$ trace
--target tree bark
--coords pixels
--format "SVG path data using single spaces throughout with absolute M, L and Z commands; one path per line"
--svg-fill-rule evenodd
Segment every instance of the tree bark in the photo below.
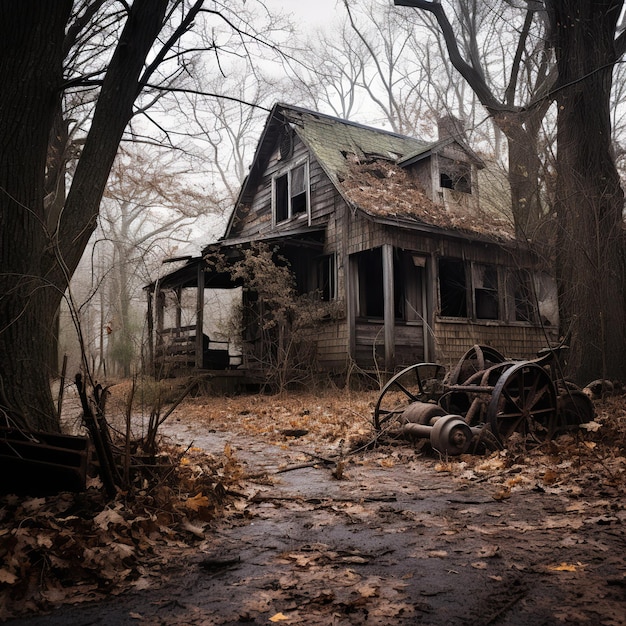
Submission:
M 72 7 L 72 0 L 13 0 L 0 3 L 0 130 L 0 268 L 0 408 L 15 420 L 52 430 L 58 427 L 49 382 L 48 359 L 56 311 L 61 295 L 48 279 L 44 259 L 49 241 L 44 206 L 46 162 L 48 141 L 61 94 L 64 29 Z
M 558 229 L 557 267 L 563 333 L 571 335 L 570 369 L 580 384 L 596 378 L 623 378 L 626 362 L 625 315 L 626 275 L 625 271 L 623 218 L 624 196 L 612 151 L 610 117 L 610 96 L 613 67 L 616 61 L 615 38 L 617 21 L 623 4 L 622 0 L 597 0 L 593 2 L 580 2 L 576 0 L 552 0 L 547 2 L 558 66 L 557 161 L 556 202 Z
M 507 138 L 509 167 L 508 174 L 508 181 L 511 194 L 511 201 L 516 237 L 521 241 L 531 241 L 536 242 L 538 230 L 545 218 L 539 183 L 542 166 L 538 144 L 540 127 L 544 114 L 542 110 L 534 116 L 524 113 L 492 113 L 494 122 Z M 532 123 L 538 120 L 538 124 Z
M 163 25 L 168 0 L 134 0 L 100 91 L 91 126 L 62 211 L 47 213 L 44 203 L 47 149 L 62 89 L 65 28 L 72 8 L 72 0 L 4 0 L 0 5 L 0 117 L 0 242 L 0 355 L 0 408 L 25 425 L 44 430 L 58 430 L 58 420 L 50 390 L 49 353 L 56 311 L 95 226 L 103 191 L 124 130 L 132 115 L 133 104 L 140 91 L 140 80 L 145 61 Z

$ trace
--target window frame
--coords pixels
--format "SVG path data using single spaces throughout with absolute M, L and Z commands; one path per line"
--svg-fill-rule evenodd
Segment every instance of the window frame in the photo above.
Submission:
M 305 158 L 292 163 L 286 168 L 281 169 L 272 176 L 271 189 L 272 220 L 274 227 L 305 215 L 310 225 L 311 212 L 310 189 L 310 174 L 309 159 Z M 293 191 L 293 180 L 294 172 L 300 168 L 303 168 L 303 182 L 304 190 L 296 194 Z M 279 207 L 279 201 L 278 194 L 281 184 L 280 180 L 286 178 L 286 207 Z M 294 210 L 294 204 L 299 206 L 299 202 L 294 202 L 294 199 L 301 198 L 304 193 L 304 210 Z M 284 213 L 286 217 L 282 217 Z
M 473 193 L 473 169 L 471 163 L 464 161 L 458 161 L 445 157 L 439 157 L 438 161 L 439 179 L 438 183 L 441 190 L 448 189 L 458 192 L 470 195 Z
M 540 325 L 541 312 L 539 303 L 534 303 L 530 297 L 537 279 L 536 274 L 531 268 L 517 268 L 486 262 L 468 261 L 458 257 L 440 256 L 437 260 L 437 295 L 439 308 L 438 317 L 442 320 L 454 321 L 467 320 L 483 324 L 497 323 L 511 325 L 526 325 L 535 327 Z M 465 316 L 445 314 L 443 305 L 441 265 L 442 261 L 457 264 L 457 275 L 462 264 L 464 268 L 465 284 Z M 480 297 L 488 305 L 490 299 L 497 308 L 497 317 L 479 316 Z M 493 268 L 495 275 L 491 275 L 488 285 L 479 284 L 478 275 L 486 276 L 485 271 L 480 268 Z M 526 298 L 516 295 L 525 288 L 530 291 Z M 525 309 L 525 315 L 520 312 L 521 307 Z M 448 283 L 453 280 L 455 276 L 450 276 Z M 457 290 L 461 293 L 461 284 Z
M 357 292 L 356 307 L 356 316 L 359 321 L 379 322 L 384 319 L 383 246 L 377 246 L 353 254 L 356 265 Z M 398 249 L 394 247 L 393 271 L 394 277 L 394 284 L 393 305 L 395 323 L 406 323 L 406 318 L 404 269 L 398 259 Z
M 470 276 L 472 295 L 472 308 L 473 318 L 477 321 L 506 321 L 506 315 L 503 307 L 501 274 L 499 266 L 492 263 L 488 263 L 472 262 L 470 265 L 471 269 Z M 482 313 L 479 316 L 479 312 L 485 311 L 489 308 L 490 304 L 495 306 L 495 316 Z M 479 282 L 479 273 L 481 279 Z
M 472 319 L 468 314 L 472 301 L 470 290 L 471 278 L 468 274 L 468 264 L 465 260 L 455 257 L 442 256 L 437 258 L 437 294 L 439 307 L 439 316 L 445 319 L 463 320 Z M 455 272 L 453 276 L 446 277 L 446 293 L 451 295 L 445 299 L 448 300 L 455 292 L 459 294 L 460 298 L 458 305 L 463 307 L 465 311 L 465 315 L 452 315 L 449 313 L 444 313 L 444 293 L 442 289 L 442 262 L 457 265 L 457 267 L 462 269 L 463 284 L 459 283 L 459 287 L 455 289 L 452 283 L 454 276 L 461 275 L 460 271 Z

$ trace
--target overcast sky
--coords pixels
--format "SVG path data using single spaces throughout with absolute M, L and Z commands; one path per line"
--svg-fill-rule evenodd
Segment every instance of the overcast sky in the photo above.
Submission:
M 293 14 L 299 27 L 307 24 L 311 26 L 322 27 L 331 22 L 334 18 L 337 11 L 337 3 L 342 0 L 266 0 L 266 5 L 270 10 L 274 8 L 285 14 Z

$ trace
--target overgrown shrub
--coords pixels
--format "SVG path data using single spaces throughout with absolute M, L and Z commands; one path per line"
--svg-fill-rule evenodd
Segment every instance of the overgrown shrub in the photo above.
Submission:
M 206 260 L 217 269 L 229 272 L 233 280 L 242 284 L 244 288 L 244 299 L 237 313 L 239 330 L 243 337 L 244 358 L 249 366 L 259 370 L 267 387 L 275 391 L 281 391 L 290 386 L 311 384 L 319 368 L 314 329 L 337 313 L 337 304 L 322 301 L 318 292 L 298 294 L 295 278 L 288 261 L 278 253 L 278 249 L 263 243 L 254 243 L 244 251 L 241 259 L 229 264 L 223 256 L 216 255 Z

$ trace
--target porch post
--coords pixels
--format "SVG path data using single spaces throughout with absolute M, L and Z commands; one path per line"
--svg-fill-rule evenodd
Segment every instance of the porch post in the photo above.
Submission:
M 153 298 L 154 292 L 150 289 L 146 289 L 147 299 L 147 323 L 148 341 L 147 370 L 150 375 L 154 376 L 156 370 L 154 360 L 154 326 L 153 303 Z
M 385 370 L 388 372 L 393 372 L 395 365 L 395 332 L 394 289 L 393 254 L 393 246 L 385 243 L 382 248 L 383 282 L 384 316 L 384 337 L 385 359 Z
M 177 330 L 177 336 L 179 336 L 182 325 L 182 289 L 179 285 L 175 290 L 175 326 Z
M 356 329 L 357 291 L 358 279 L 356 262 L 353 256 L 345 254 L 344 260 L 344 272 L 346 308 L 346 315 L 348 326 L 348 361 L 356 363 Z
M 197 293 L 196 316 L 196 331 L 195 364 L 196 369 L 202 369 L 203 365 L 203 323 L 204 301 L 205 276 L 204 269 L 203 260 L 201 259 L 198 264 L 197 269 Z

